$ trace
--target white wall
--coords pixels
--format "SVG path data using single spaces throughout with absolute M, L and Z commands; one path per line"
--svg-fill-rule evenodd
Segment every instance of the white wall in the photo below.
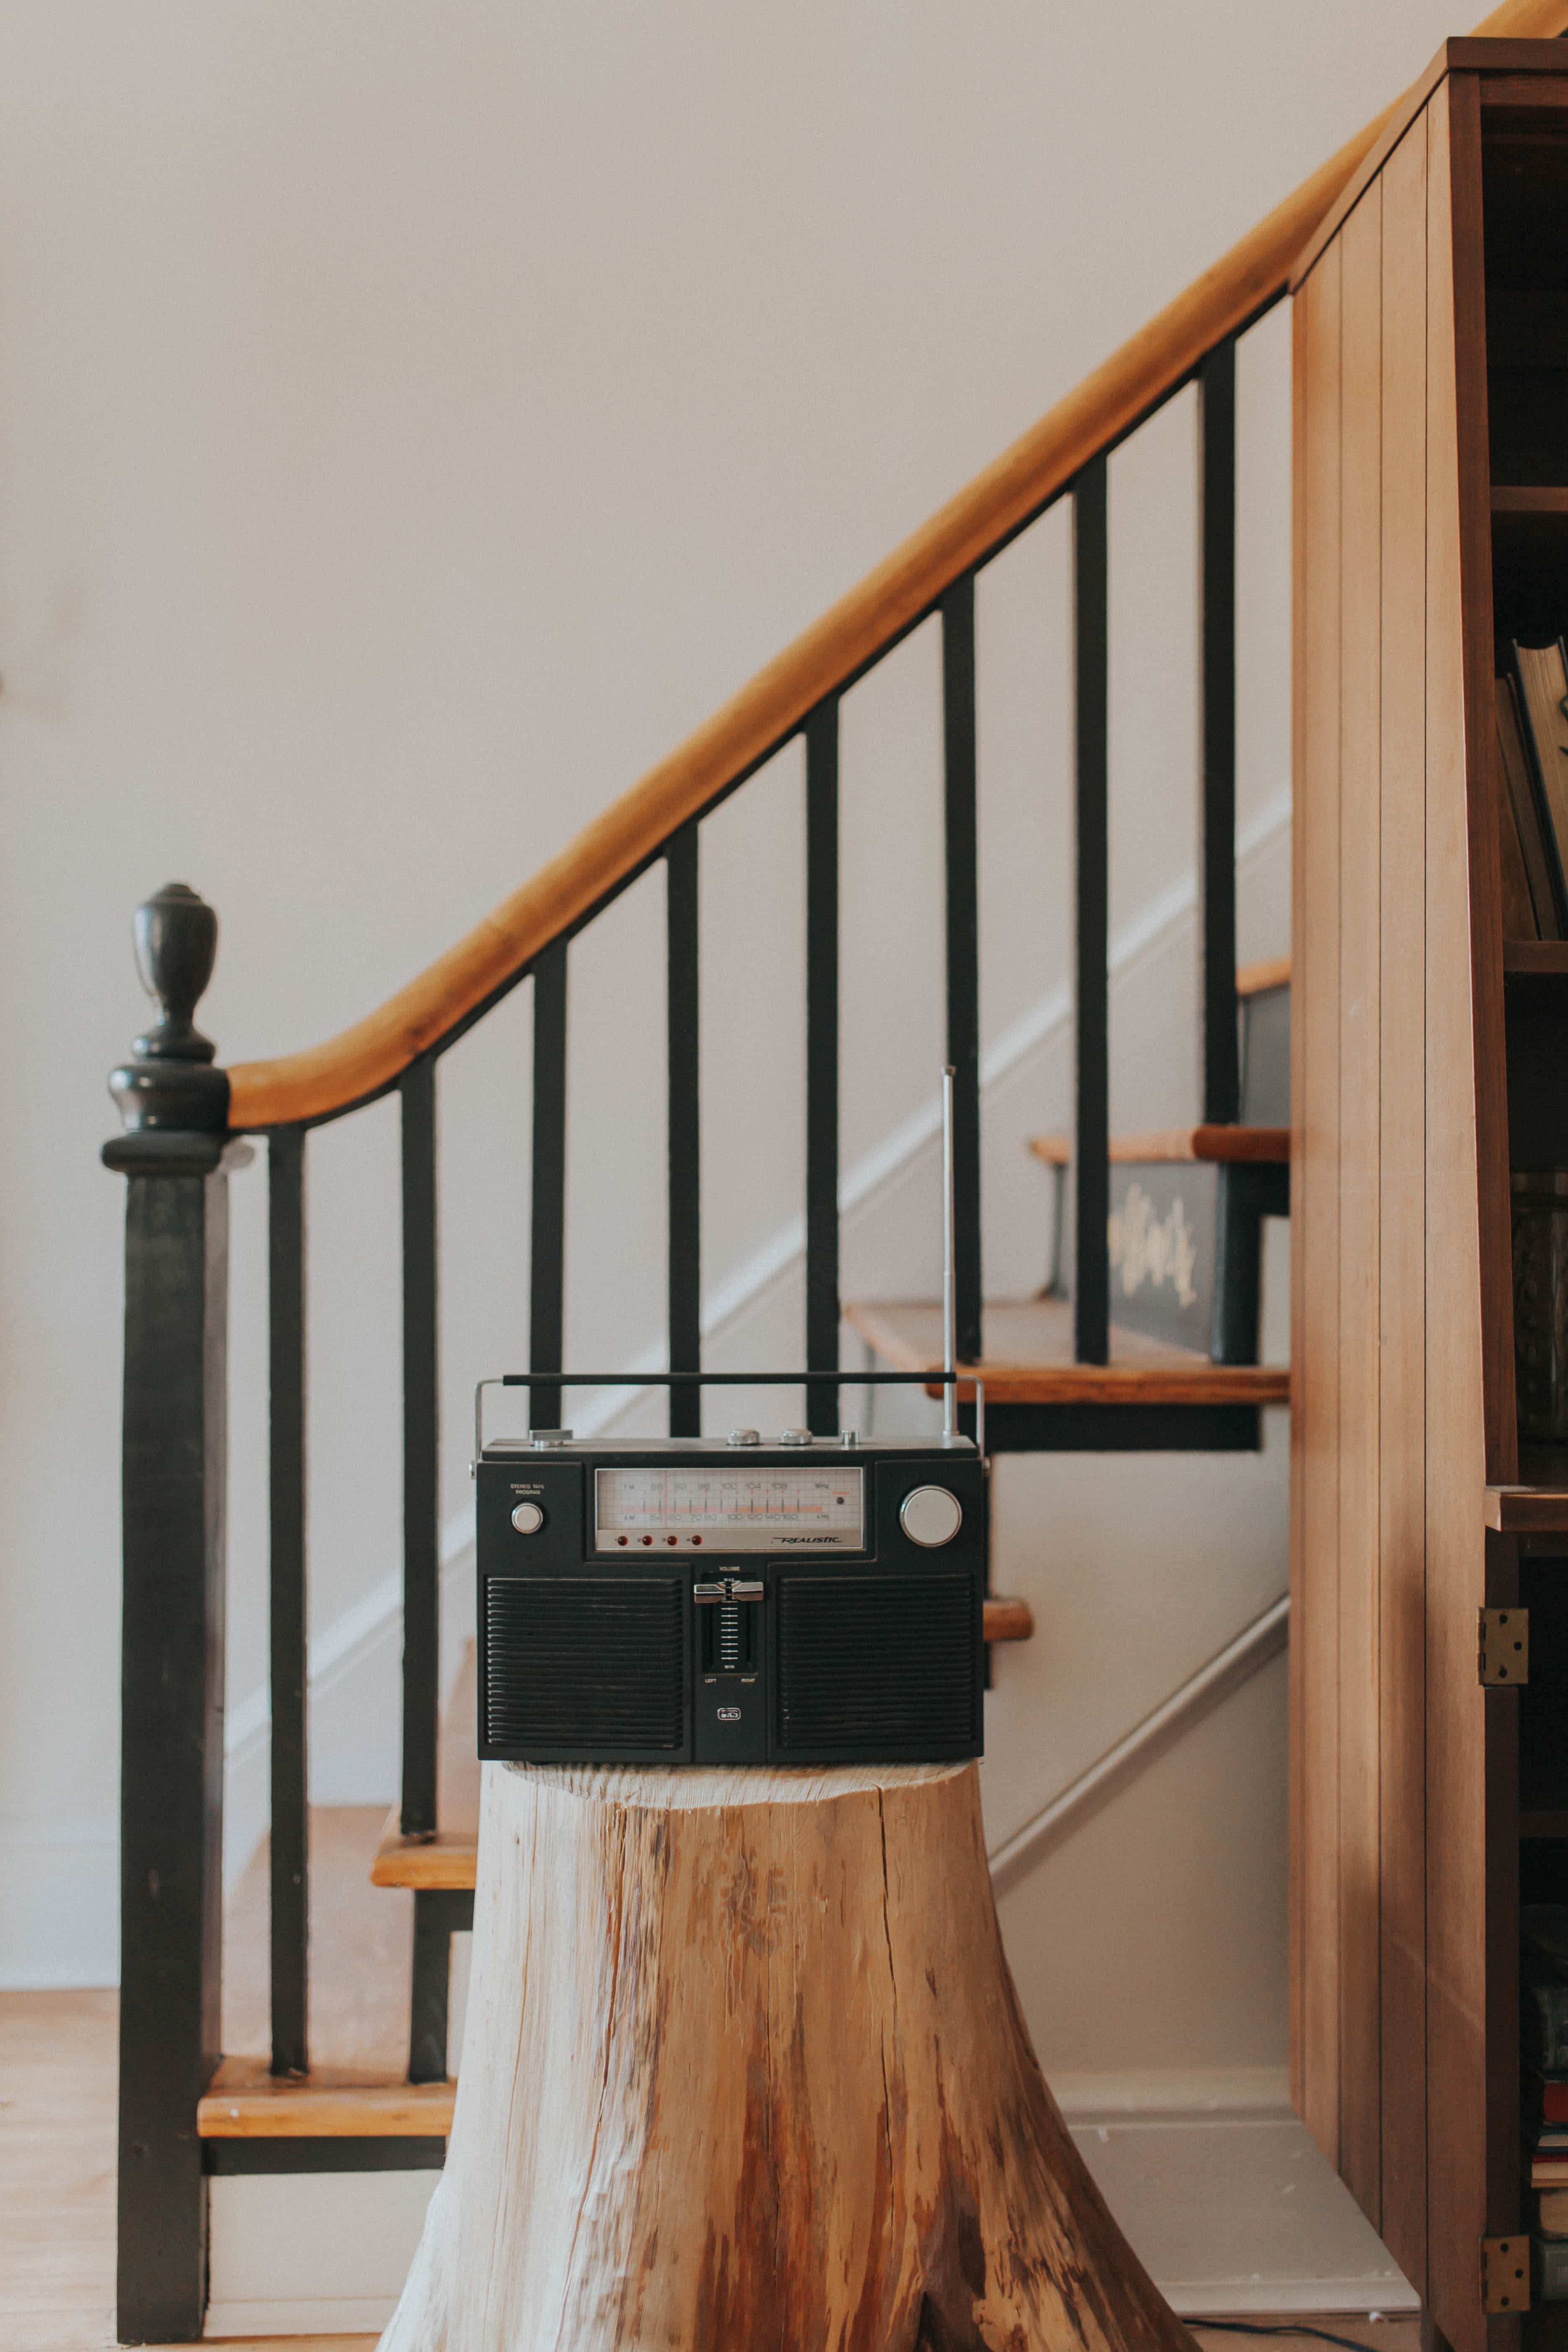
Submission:
M 1428 2 L 1068 11 L 1037 5 L 503 6 L 496 0 L 12 2 L 0 18 L 0 957 L 12 1111 L 0 1141 L 0 1982 L 101 1981 L 114 1972 L 121 1187 L 95 1160 L 111 1118 L 101 1079 L 140 1024 L 129 911 L 163 879 L 188 878 L 220 909 L 223 945 L 203 1019 L 230 1061 L 307 1044 L 365 1011 L 470 923 L 1417 72 L 1452 21 Z M 1103 2068 L 1124 2044 L 1121 1979 L 1063 1958 L 1062 1933 L 1145 1948 L 1138 2064 L 1263 2063 L 1281 2051 L 1279 1678 L 1251 1690 L 1007 1901 L 1014 1957 L 1047 2063 Z M 1269 1599 L 1283 1581 L 1282 1445 L 1250 1462 L 1005 1465 L 1004 1577 L 1035 1597 L 1042 1636 L 1000 1669 L 987 1803 L 1005 1828 Z M 395 1112 L 384 1104 L 311 1140 L 311 1528 L 320 1797 L 387 1794 L 395 1647 L 382 1605 L 398 1540 Z M 1020 1139 L 1063 1111 L 1067 887 L 1066 518 L 1057 513 L 1002 559 L 980 592 L 985 1039 L 1006 1064 L 987 1097 L 987 1254 L 996 1285 L 1030 1280 L 1041 1202 Z M 917 1293 L 931 1281 L 930 1160 L 915 1149 L 941 1049 L 936 652 L 928 629 L 849 698 L 845 719 L 845 1162 L 887 1177 L 847 1244 L 851 1279 Z M 1117 1117 L 1179 1116 L 1193 1101 L 1187 934 L 1194 803 L 1192 395 L 1115 459 L 1113 927 L 1136 946 L 1115 1021 Z M 791 1321 L 786 1230 L 801 1206 L 799 757 L 787 751 L 704 836 L 707 1277 L 741 1352 Z M 653 874 L 574 952 L 569 1349 L 626 1364 L 658 1340 L 662 1276 L 659 877 Z M 446 1510 L 466 1501 L 466 1387 L 521 1354 L 526 1265 L 527 990 L 442 1067 Z M 1242 816 L 1259 834 L 1243 952 L 1282 947 L 1289 502 L 1285 323 L 1261 328 L 1243 362 Z M 265 1621 L 263 1178 L 254 1169 L 236 1189 L 230 1704 L 255 1782 Z M 1164 1998 L 1157 1939 L 1105 1860 L 1154 1842 L 1192 1952 L 1227 1903 L 1242 1907 L 1246 1965 L 1194 2009 Z M 1120 1637 L 1081 1654 L 1075 1611 L 1103 1590 Z M 1215 1776 L 1247 1794 L 1222 1841 L 1209 1806 Z M 752 1302 L 738 1270 L 782 1268 Z

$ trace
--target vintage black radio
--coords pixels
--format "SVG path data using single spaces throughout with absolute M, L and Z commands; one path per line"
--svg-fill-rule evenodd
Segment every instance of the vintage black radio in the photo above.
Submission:
M 773 1440 L 739 1427 L 727 1437 L 594 1444 L 559 1430 L 480 1443 L 477 1462 L 480 1757 L 496 1759 L 728 1763 L 945 1760 L 981 1754 L 987 1496 L 982 1456 L 969 1437 L 867 1440 L 789 1430 Z
M 480 1758 L 502 1760 L 742 1764 L 942 1761 L 983 1753 L 983 1609 L 988 1537 L 983 1389 L 974 1384 L 975 1439 L 956 1432 L 952 1070 L 943 1078 L 943 1426 L 938 1440 L 868 1440 L 789 1428 L 769 1442 L 746 1426 L 719 1441 L 696 1437 L 595 1445 L 559 1429 L 485 1443 L 482 1409 L 487 1387 L 616 1385 L 602 1375 L 521 1374 L 480 1383 L 475 1402 Z M 652 1377 L 656 1386 L 775 1386 L 824 1375 L 675 1372 Z M 850 1384 L 925 1383 L 929 1374 L 905 1371 L 849 1375 Z

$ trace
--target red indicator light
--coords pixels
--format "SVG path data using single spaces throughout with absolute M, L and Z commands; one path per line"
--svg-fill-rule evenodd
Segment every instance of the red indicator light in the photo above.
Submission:
M 644 1546 L 651 1546 L 653 1539 L 651 1535 L 646 1534 L 640 1538 Z
M 616 1540 L 619 1546 L 625 1547 L 627 1543 L 628 1539 L 626 1536 L 623 1534 L 618 1537 Z

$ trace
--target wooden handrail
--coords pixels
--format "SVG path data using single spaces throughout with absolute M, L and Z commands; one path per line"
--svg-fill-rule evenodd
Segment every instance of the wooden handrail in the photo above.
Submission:
M 984 471 L 668 755 L 454 946 L 372 1013 L 321 1045 L 276 1059 L 241 1064 L 229 1070 L 231 1127 L 243 1130 L 322 1118 L 377 1092 L 632 872 L 934 601 L 944 589 L 1073 478 L 1073 475 L 1188 374 L 1205 353 L 1283 289 L 1297 254 L 1396 111 L 1396 100 Z M 1480 37 L 1552 37 L 1568 29 L 1568 0 L 1507 0 L 1475 28 Z

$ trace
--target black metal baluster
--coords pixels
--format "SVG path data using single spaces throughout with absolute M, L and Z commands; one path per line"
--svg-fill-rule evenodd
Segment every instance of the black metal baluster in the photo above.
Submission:
M 421 1888 L 415 1891 L 415 1923 L 411 1990 L 408 2080 L 412 2083 L 440 2081 L 455 2071 L 450 2063 L 448 2020 L 452 1934 L 473 1928 L 473 1892 Z
M 805 1332 L 807 1370 L 837 1371 L 839 1362 L 840 1322 L 838 1192 L 839 976 L 838 805 L 839 703 L 832 695 L 813 711 L 805 723 L 806 796 L 806 1046 Z M 807 1383 L 806 1424 L 816 1434 L 837 1433 L 841 1420 L 837 1383 Z
M 668 1233 L 668 1304 L 669 1369 L 696 1371 L 701 1368 L 700 1253 L 699 859 L 698 826 L 695 821 L 683 827 L 667 845 Z M 693 1436 L 701 1433 L 701 1392 L 695 1385 L 668 1391 L 668 1429 L 671 1436 Z
M 227 1250 L 228 1083 L 191 1019 L 216 952 L 216 918 L 186 885 L 171 884 L 137 911 L 137 950 L 143 980 L 163 1004 L 162 1017 L 110 1081 L 127 1130 L 103 1148 L 105 1164 L 127 1176 L 122 1449 L 122 1613 L 117 2331 L 121 2342 L 185 2342 L 201 2336 L 206 2299 L 206 2191 L 195 2110 L 220 2057 Z
M 1076 1003 L 1074 1344 L 1077 1361 L 1103 1363 L 1109 1360 L 1109 1009 L 1108 968 L 1109 883 L 1108 530 L 1107 462 L 1103 457 L 1092 460 L 1075 479 L 1073 489 L 1073 560 L 1076 772 L 1074 842 Z
M 402 1831 L 405 1835 L 433 1834 L 437 1825 L 437 1717 L 439 1678 L 438 1347 L 437 1302 L 436 1060 L 429 1053 L 410 1066 L 400 1080 L 402 1127 L 404 1470 L 404 1592 Z
M 1203 1116 L 1205 1122 L 1232 1122 L 1239 1117 L 1240 1082 L 1236 958 L 1236 347 L 1228 340 L 1208 354 L 1200 368 L 1202 796 L 1200 852 Z
M 308 2072 L 308 1843 L 305 1329 L 305 1130 L 293 1127 L 274 1131 L 268 1144 L 270 1655 L 270 1988 L 272 2073 L 286 2075 Z
M 559 1370 L 563 1368 L 563 1317 L 567 1041 L 567 945 L 562 940 L 542 952 L 533 967 L 533 1078 L 531 1171 L 530 1317 L 530 1370 Z M 530 1389 L 530 1425 L 551 1429 L 562 1424 L 561 1390 L 542 1382 Z
M 978 861 L 977 833 L 974 581 L 968 573 L 950 586 L 942 598 L 943 701 L 946 934 L 947 1056 L 955 1073 L 953 1121 L 956 1348 L 960 1361 L 977 1361 L 982 1354 L 981 1186 L 979 1104 Z

